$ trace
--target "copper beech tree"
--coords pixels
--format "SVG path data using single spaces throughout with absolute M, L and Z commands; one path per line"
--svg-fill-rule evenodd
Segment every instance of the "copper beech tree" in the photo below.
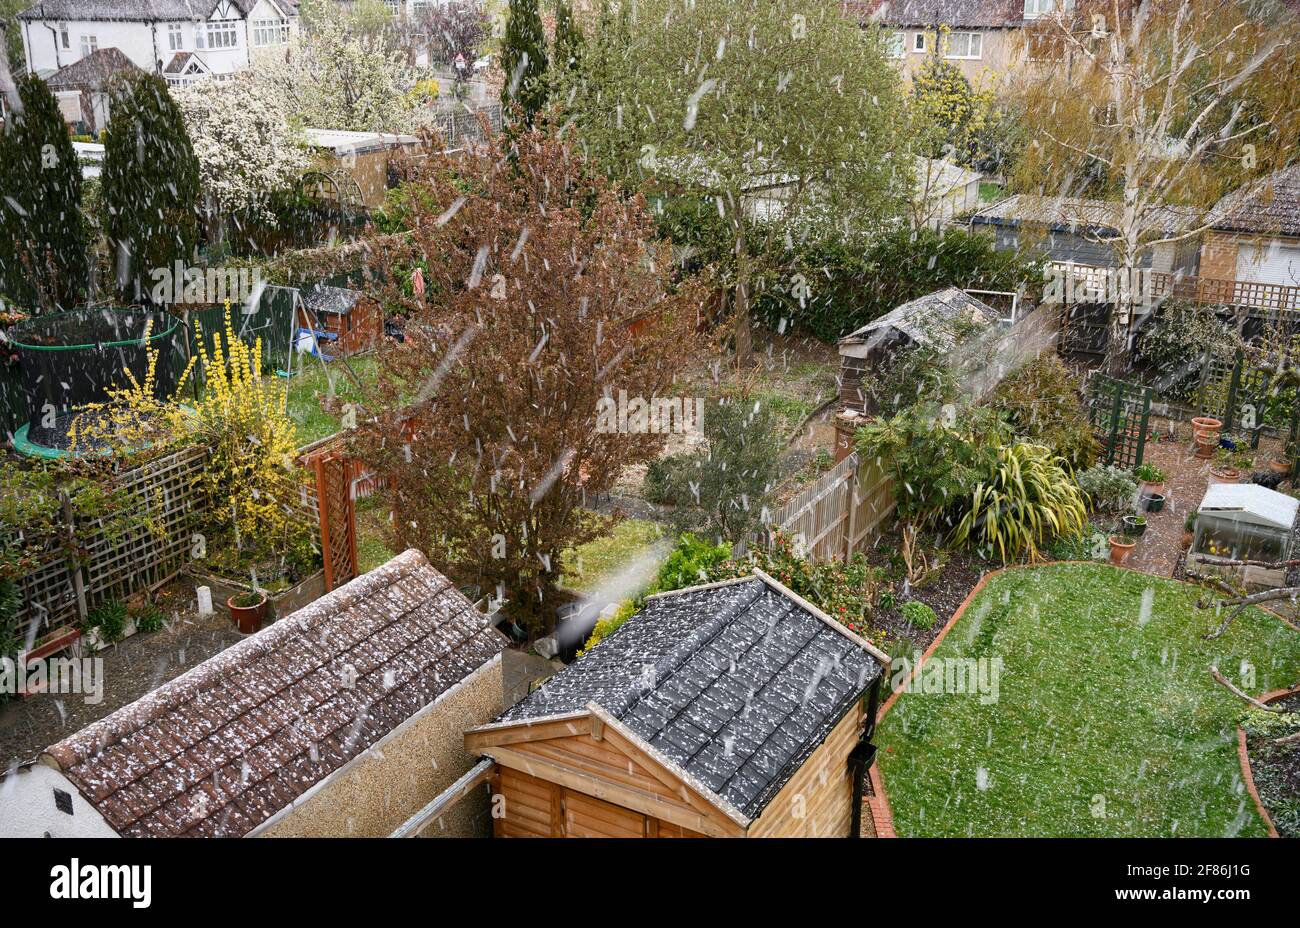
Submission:
M 535 636 L 552 626 L 561 552 L 600 534 L 604 522 L 589 511 L 623 468 L 655 458 L 667 438 L 630 417 L 626 429 L 597 414 L 603 398 L 672 398 L 684 368 L 705 347 L 698 326 L 704 291 L 700 281 L 673 284 L 671 255 L 656 239 L 643 198 L 621 196 L 550 130 L 538 127 L 455 158 L 433 152 L 411 169 L 406 184 L 409 237 L 376 250 L 376 261 L 388 279 L 387 300 L 407 314 L 403 342 L 389 342 L 380 354 L 376 397 L 359 419 L 355 442 L 368 462 L 392 481 L 392 542 L 420 549 L 461 583 L 475 583 L 507 600 L 507 610 Z

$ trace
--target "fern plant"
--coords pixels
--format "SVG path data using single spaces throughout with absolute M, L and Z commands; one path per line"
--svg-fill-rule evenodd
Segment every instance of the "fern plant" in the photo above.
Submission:
M 1083 495 L 1068 470 L 1064 460 L 1042 445 L 1019 442 L 999 450 L 991 476 L 976 486 L 965 512 L 952 533 L 951 540 L 957 544 L 973 544 L 991 556 L 995 551 L 1004 563 L 1024 555 L 1035 561 L 1039 556 L 1039 544 L 1057 536 L 1078 537 L 1086 523 L 1086 509 Z

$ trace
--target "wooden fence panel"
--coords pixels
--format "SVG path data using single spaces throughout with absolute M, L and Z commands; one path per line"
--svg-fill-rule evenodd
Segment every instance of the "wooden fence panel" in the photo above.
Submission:
M 851 454 L 773 514 L 766 528 L 733 546 L 733 555 L 741 557 L 753 546 L 771 548 L 774 531 L 779 531 L 788 538 L 800 541 L 809 558 L 816 561 L 845 560 L 855 553 L 867 550 L 895 508 L 892 482 L 876 462 L 861 463 L 856 454 Z

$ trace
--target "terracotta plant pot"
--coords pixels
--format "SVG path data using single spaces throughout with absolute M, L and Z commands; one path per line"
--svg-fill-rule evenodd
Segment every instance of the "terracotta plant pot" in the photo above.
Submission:
M 267 598 L 264 592 L 259 591 L 260 600 L 255 606 L 235 606 L 235 596 L 228 598 L 227 603 L 232 619 L 236 624 L 242 634 L 248 635 L 257 632 L 266 614 Z
M 1271 458 L 1268 463 L 1269 469 L 1274 473 L 1285 476 L 1291 472 L 1293 466 L 1291 461 L 1280 458 Z
M 1191 420 L 1193 431 L 1193 439 L 1198 445 L 1206 443 L 1217 446 L 1223 423 L 1215 417 L 1196 417 Z
M 1158 483 L 1143 481 L 1140 485 L 1140 492 L 1142 496 L 1159 495 L 1163 495 L 1165 488 L 1165 482 Z
M 1218 447 L 1217 441 L 1211 442 L 1202 442 L 1198 441 L 1195 446 L 1195 457 L 1202 460 L 1213 459 Z
M 1111 535 L 1108 540 L 1110 547 L 1110 563 L 1117 565 L 1123 564 L 1133 550 L 1136 544 L 1136 540 L 1126 540 L 1120 536 Z
M 1210 483 L 1240 483 L 1241 472 L 1235 468 L 1227 467 L 1212 467 L 1210 471 Z

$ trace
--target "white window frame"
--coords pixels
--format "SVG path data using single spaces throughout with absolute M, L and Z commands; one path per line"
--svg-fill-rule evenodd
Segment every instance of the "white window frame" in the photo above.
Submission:
M 197 47 L 205 47 L 210 50 L 219 50 L 239 48 L 239 15 L 226 0 L 222 0 L 205 23 L 204 44 Z
M 287 43 L 289 39 L 289 23 L 287 19 L 267 19 L 263 20 L 255 20 L 250 23 L 254 47 L 259 48 L 281 45 Z
M 892 59 L 901 59 L 905 57 L 906 51 L 906 32 L 896 31 L 887 35 L 886 40 L 886 47 L 887 55 Z
M 1040 18 L 1051 15 L 1059 10 L 1071 10 L 1074 5 L 1073 0 L 1046 0 L 1024 0 L 1023 9 L 1023 19 L 1028 20 Z
M 918 32 L 914 34 L 911 49 L 912 53 L 925 53 L 927 49 L 926 32 Z
M 181 24 L 177 23 L 171 23 L 167 24 L 168 45 L 169 50 L 174 51 L 179 51 L 184 50 L 184 43 L 183 28 Z
M 982 32 L 963 31 L 961 32 L 952 32 L 946 37 L 944 55 L 945 59 L 964 60 L 978 60 L 982 58 Z M 967 54 L 954 54 L 953 41 L 960 37 L 965 40 Z M 972 48 L 976 50 L 970 54 Z
M 86 35 L 84 34 L 80 36 L 81 58 L 87 57 L 98 50 L 97 35 Z
M 65 22 L 58 25 L 61 47 L 66 50 L 70 50 L 70 31 L 69 24 Z

